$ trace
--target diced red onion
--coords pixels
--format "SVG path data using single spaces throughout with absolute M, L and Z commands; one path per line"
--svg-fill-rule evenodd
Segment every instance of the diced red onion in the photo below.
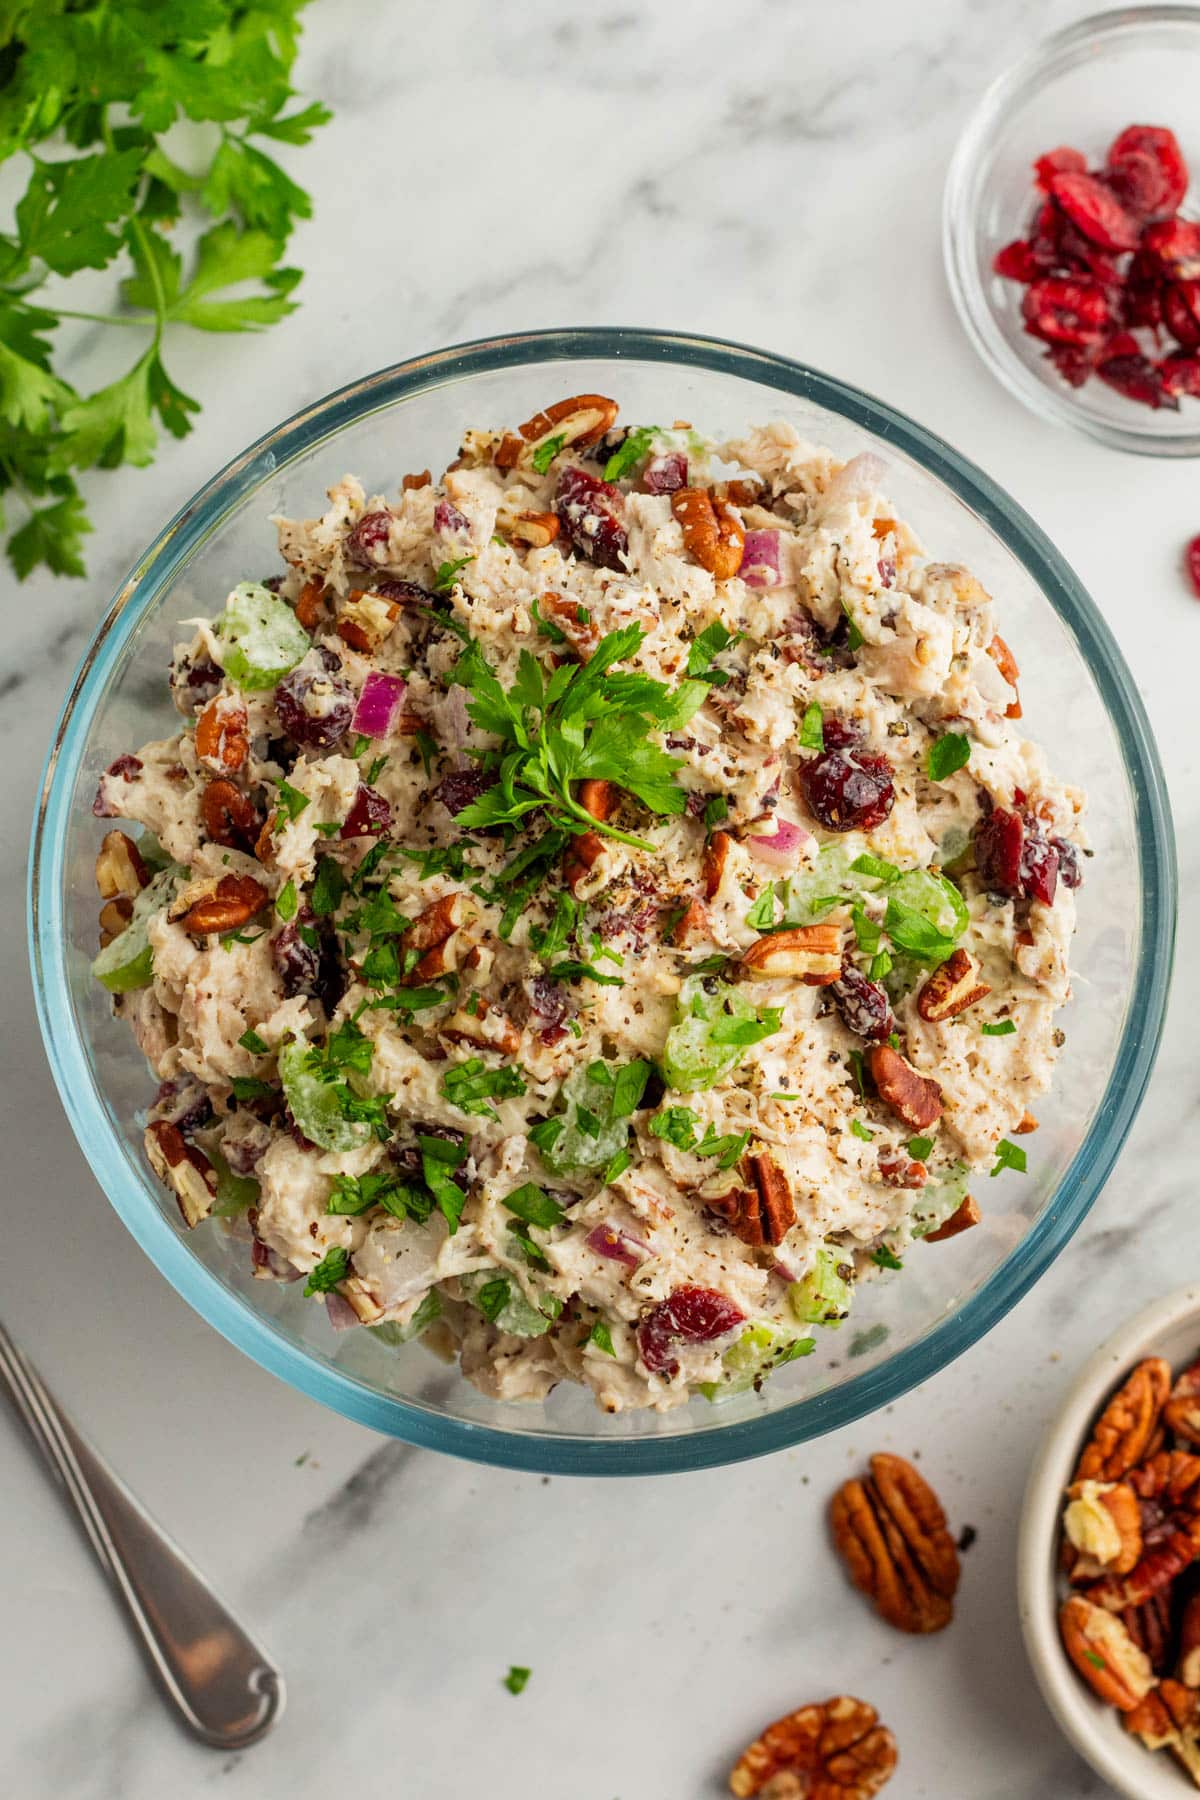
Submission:
M 352 730 L 370 737 L 384 737 L 392 731 L 402 710 L 406 691 L 406 681 L 397 675 L 373 671 L 367 675 L 353 715 Z
M 823 505 L 836 505 L 848 500 L 866 497 L 879 490 L 887 472 L 887 464 L 878 456 L 871 452 L 861 452 L 849 460 L 832 479 L 823 497 Z
M 326 1293 L 325 1300 L 326 1316 L 335 1332 L 344 1332 L 360 1325 L 361 1321 L 347 1300 L 338 1292 L 332 1290 Z
M 457 766 L 465 766 L 469 759 L 461 754 L 469 736 L 471 724 L 467 710 L 466 691 L 462 683 L 455 683 L 450 689 L 444 708 L 445 725 L 451 746 L 458 754 L 456 758 Z
M 814 841 L 811 834 L 799 825 L 775 815 L 768 815 L 764 819 L 754 822 L 744 835 L 743 841 L 748 851 L 756 858 L 776 868 L 795 868 L 805 855 L 808 848 Z M 755 826 L 762 826 L 762 831 L 756 830 Z
M 780 562 L 780 533 L 776 530 L 749 530 L 745 532 L 743 555 L 738 574 L 746 584 L 756 589 L 767 589 L 778 585 L 781 579 Z
M 618 1262 L 629 1268 L 635 1268 L 651 1254 L 649 1247 L 629 1234 L 610 1226 L 602 1225 L 593 1229 L 586 1240 L 590 1248 L 599 1255 Z

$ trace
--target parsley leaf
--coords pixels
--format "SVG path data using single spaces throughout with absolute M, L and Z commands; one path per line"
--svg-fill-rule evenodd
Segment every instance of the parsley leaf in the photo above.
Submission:
M 745 922 L 750 928 L 761 932 L 770 929 L 774 921 L 775 911 L 776 893 L 774 881 L 769 883 L 745 915 Z
M 313 914 L 318 917 L 328 916 L 336 911 L 344 896 L 345 882 L 340 864 L 332 856 L 321 856 L 317 862 L 315 878 L 310 897 L 310 904 Z
M 799 735 L 799 743 L 801 747 L 818 751 L 824 751 L 823 712 L 819 702 L 813 701 L 806 707 Z
M 969 762 L 971 751 L 970 740 L 964 734 L 946 733 L 937 739 L 930 747 L 927 754 L 927 771 L 931 780 L 942 781 Z
M 294 880 L 290 878 L 276 897 L 275 910 L 278 917 L 285 922 L 290 921 L 295 915 L 298 909 L 298 896 Z
M 687 675 L 713 686 L 724 686 L 730 681 L 728 672 L 713 668 L 714 658 L 738 640 L 719 620 L 713 622 L 698 634 L 689 648 L 687 667 Z
M 603 1320 L 598 1319 L 594 1322 L 589 1335 L 588 1342 L 595 1345 L 601 1352 L 611 1357 L 616 1355 L 613 1345 L 609 1327 Z
M 349 1270 L 349 1251 L 341 1246 L 334 1246 L 309 1273 L 303 1291 L 305 1297 L 319 1293 L 332 1291 L 347 1277 Z
M 563 448 L 565 443 L 565 434 L 558 434 L 547 439 L 536 447 L 531 456 L 532 465 L 538 474 L 545 474 L 555 458 Z
M 548 1229 L 563 1223 L 565 1215 L 560 1204 L 533 1183 L 526 1183 L 508 1195 L 503 1203 L 506 1209 L 525 1222 Z
M 518 1695 L 523 1691 L 529 1680 L 532 1672 L 530 1668 L 515 1665 L 510 1667 L 508 1674 L 504 1677 L 503 1684 L 511 1694 Z
M 1015 1021 L 1009 1018 L 996 1022 L 985 1022 L 981 1027 L 981 1034 L 994 1037 L 1007 1036 L 1015 1033 L 1017 1029 Z
M 456 1233 L 466 1198 L 465 1192 L 452 1177 L 452 1171 L 460 1167 L 469 1154 L 467 1144 L 435 1136 L 418 1135 L 418 1145 L 421 1152 L 423 1177 L 448 1224 L 450 1236 Z
M 450 593 L 455 585 L 458 572 L 476 558 L 471 553 L 458 559 L 443 561 L 437 569 L 433 583 L 433 592 L 438 593 Z
M 238 1045 L 256 1056 L 269 1054 L 269 1046 L 254 1029 L 248 1028 L 238 1040 Z
M 872 1254 L 871 1261 L 880 1267 L 891 1270 L 902 1270 L 903 1262 L 888 1246 L 879 1246 Z
M 472 1057 L 452 1068 L 442 1077 L 441 1090 L 446 1098 L 467 1114 L 498 1120 L 498 1116 L 488 1103 L 488 1099 L 523 1095 L 526 1091 L 526 1084 L 520 1071 L 508 1065 L 493 1069 L 487 1067 L 482 1058 Z
M 852 1134 L 864 1141 L 872 1141 L 875 1134 L 858 1119 L 851 1119 L 849 1128 Z
M 277 812 L 275 831 L 280 832 L 288 822 L 295 821 L 310 803 L 310 797 L 293 787 L 285 780 L 280 781 L 276 794 Z
M 628 431 L 623 441 L 608 459 L 605 465 L 603 479 L 613 483 L 625 475 L 649 454 L 658 427 L 642 427 Z
M 909 1155 L 916 1160 L 923 1162 L 927 1160 L 933 1148 L 933 1139 L 922 1136 L 915 1136 L 908 1141 L 907 1147 Z
M 250 1101 L 258 1099 L 271 1099 L 275 1097 L 276 1091 L 270 1083 L 258 1078 L 248 1077 L 232 1077 L 230 1085 L 236 1099 L 240 1101 Z
M 993 1178 L 1007 1168 L 1022 1173 L 1027 1173 L 1027 1155 L 1025 1150 L 1006 1139 L 1002 1139 L 996 1146 L 996 1162 L 990 1173 Z

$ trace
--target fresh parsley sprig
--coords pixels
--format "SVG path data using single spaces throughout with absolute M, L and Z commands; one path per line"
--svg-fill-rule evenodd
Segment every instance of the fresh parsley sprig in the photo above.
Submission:
M 20 500 L 21 514 L 7 541 L 7 557 L 20 580 L 41 564 L 59 575 L 83 576 L 82 540 L 91 528 L 76 471 L 152 462 L 161 428 L 178 438 L 188 434 L 200 403 L 175 385 L 163 364 L 164 343 L 175 326 L 213 332 L 260 330 L 292 313 L 300 270 L 280 265 L 295 220 L 311 216 L 310 200 L 266 150 L 277 143 L 300 146 L 332 115 L 319 101 L 288 112 L 302 0 L 182 0 L 172 5 L 113 5 L 110 0 L 73 0 L 69 6 L 14 1 L 0 19 L 0 164 L 20 154 L 30 165 L 11 231 L 0 235 L 0 493 Z M 53 334 L 74 319 L 137 334 L 134 359 L 118 377 L 88 394 L 65 381 Z M 122 279 L 112 310 L 93 312 L 58 304 L 66 281 L 84 271 L 110 269 Z M 211 142 L 201 162 L 184 169 L 164 148 L 170 128 L 184 118 L 206 125 Z M 208 225 L 186 259 L 168 235 L 185 215 Z
M 615 669 L 637 653 L 646 635 L 640 626 L 630 624 L 604 636 L 586 664 L 565 663 L 548 675 L 532 653 L 522 652 L 515 682 L 505 689 L 476 641 L 470 642 L 449 677 L 470 692 L 467 710 L 475 724 L 501 740 L 496 783 L 455 816 L 458 824 L 469 829 L 520 824 L 528 815 L 542 810 L 550 827 L 574 834 L 593 830 L 637 849 L 652 851 L 654 844 L 590 815 L 575 796 L 575 785 L 586 779 L 610 779 L 660 817 L 678 815 L 686 809 L 686 794 L 673 778 L 682 760 L 672 756 L 649 734 L 680 729 L 707 698 L 707 684 L 687 679 L 673 690 L 643 673 Z

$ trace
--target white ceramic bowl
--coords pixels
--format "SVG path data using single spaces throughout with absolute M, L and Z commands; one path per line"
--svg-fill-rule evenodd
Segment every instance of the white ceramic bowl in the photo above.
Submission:
M 1154 1354 L 1165 1358 L 1176 1372 L 1195 1358 L 1200 1345 L 1200 1286 L 1197 1282 L 1153 1303 L 1125 1324 L 1085 1364 L 1038 1450 L 1027 1486 L 1020 1527 L 1017 1566 L 1018 1601 L 1025 1646 L 1043 1695 L 1070 1742 L 1097 1772 L 1130 1800 L 1184 1800 L 1197 1792 L 1185 1771 L 1165 1752 L 1152 1753 L 1124 1730 L 1118 1714 L 1091 1694 L 1067 1658 L 1059 1637 L 1057 1615 L 1062 1593 L 1057 1566 L 1058 1531 L 1063 1493 L 1094 1419 L 1109 1395 L 1141 1359 Z

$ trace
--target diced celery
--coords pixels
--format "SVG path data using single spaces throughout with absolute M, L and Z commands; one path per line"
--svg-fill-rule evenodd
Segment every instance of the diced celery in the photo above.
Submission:
M 686 1092 L 710 1088 L 739 1063 L 746 1048 L 779 1030 L 781 1012 L 766 1008 L 761 1014 L 745 990 L 709 977 L 693 976 L 684 981 L 677 999 L 676 1022 L 668 1033 L 663 1054 L 663 1075 L 670 1088 Z
M 122 993 L 149 986 L 153 979 L 153 954 L 148 939 L 148 923 L 158 911 L 169 903 L 186 872 L 179 864 L 169 864 L 142 891 L 134 901 L 130 922 L 96 957 L 91 966 L 93 976 L 112 993 Z
M 244 690 L 271 689 L 304 657 L 312 640 L 297 621 L 294 610 L 258 582 L 242 582 L 232 591 L 213 629 L 217 642 L 217 659 L 227 674 Z
M 485 1269 L 460 1276 L 460 1282 L 466 1299 L 502 1331 L 515 1336 L 531 1338 L 543 1335 L 549 1328 L 552 1320 L 549 1312 L 543 1312 L 529 1302 L 516 1279 L 500 1270 Z M 548 1296 L 546 1301 L 555 1303 L 551 1309 L 557 1317 L 556 1297 Z
M 970 1171 L 964 1164 L 955 1164 L 940 1178 L 928 1181 L 918 1193 L 910 1216 L 913 1237 L 923 1237 L 935 1230 L 956 1212 L 967 1196 L 970 1183 Z
M 294 1038 L 279 1052 L 278 1063 L 281 1080 L 296 1125 L 306 1137 L 323 1149 L 341 1153 L 362 1147 L 371 1137 L 371 1126 L 364 1121 L 347 1119 L 343 1113 L 342 1096 L 347 1084 L 343 1078 L 324 1079 L 311 1067 L 309 1046 L 304 1039 Z
M 760 1383 L 777 1368 L 793 1360 L 811 1354 L 815 1348 L 815 1340 L 807 1334 L 801 1334 L 784 1322 L 760 1319 L 748 1326 L 722 1358 L 724 1373 L 718 1381 L 700 1384 L 700 1391 L 709 1401 L 718 1401 L 746 1391 Z
M 403 1345 L 419 1336 L 443 1314 L 443 1304 L 440 1294 L 436 1288 L 431 1288 L 425 1295 L 407 1323 L 388 1321 L 368 1328 L 379 1340 L 393 1347 Z
M 234 1175 L 220 1149 L 210 1148 L 208 1154 L 217 1176 L 216 1196 L 211 1210 L 213 1215 L 221 1217 L 233 1217 L 242 1214 L 251 1206 L 257 1204 L 260 1193 L 260 1184 L 254 1178 Z
M 583 1065 L 576 1069 L 563 1085 L 562 1098 L 566 1103 L 563 1126 L 552 1143 L 540 1149 L 542 1160 L 553 1173 L 562 1174 L 572 1171 L 603 1169 L 628 1144 L 629 1118 L 612 1119 L 613 1073 L 616 1065 L 604 1065 L 609 1073 L 609 1080 L 597 1079 L 592 1072 L 593 1065 Z
M 822 1245 L 817 1251 L 814 1264 L 799 1281 L 790 1285 L 787 1291 L 787 1301 L 792 1312 L 799 1322 L 837 1328 L 848 1315 L 854 1296 L 854 1272 L 852 1259 L 846 1251 Z

